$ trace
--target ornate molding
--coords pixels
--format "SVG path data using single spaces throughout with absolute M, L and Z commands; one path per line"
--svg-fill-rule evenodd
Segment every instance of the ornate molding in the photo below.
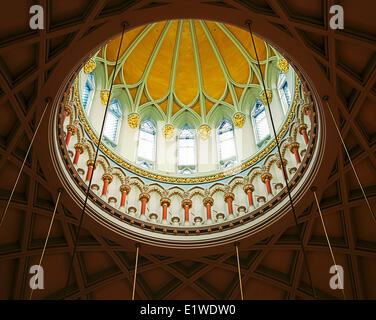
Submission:
M 204 124 L 200 126 L 198 130 L 199 132 L 200 138 L 204 140 L 207 140 L 210 135 L 211 129 L 208 125 Z
M 264 89 L 260 94 L 260 98 L 264 104 L 264 105 L 268 105 L 268 101 L 270 105 L 271 104 L 273 96 L 272 91 L 269 89 L 266 90 L 267 98 L 266 97 Z
M 138 127 L 139 125 L 140 119 L 140 115 L 137 113 L 130 113 L 127 118 L 128 122 L 128 124 L 132 129 L 133 127 L 133 129 Z
M 84 67 L 84 71 L 86 75 L 87 74 L 93 71 L 96 67 L 96 62 L 94 60 L 90 59 L 85 63 Z
M 279 69 L 285 73 L 287 73 L 289 70 L 289 64 L 285 58 L 283 58 L 278 61 L 278 65 Z
M 167 140 L 171 139 L 174 135 L 175 133 L 174 126 L 170 124 L 166 124 L 164 128 L 164 131 L 163 131 L 165 139 Z
M 102 90 L 100 93 L 100 97 L 102 105 L 105 105 L 103 106 L 107 105 L 108 100 L 110 95 L 110 92 L 107 90 Z
M 242 128 L 245 122 L 246 118 L 245 114 L 241 113 L 242 112 L 239 112 L 235 113 L 233 117 L 233 121 L 236 126 L 240 128 Z

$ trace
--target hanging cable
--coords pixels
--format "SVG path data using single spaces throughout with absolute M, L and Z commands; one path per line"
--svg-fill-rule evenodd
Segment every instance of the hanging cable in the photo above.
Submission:
M 324 95 L 323 99 L 326 103 L 330 114 L 337 131 L 341 141 L 346 154 L 348 158 L 353 171 L 357 180 L 366 203 L 375 223 L 376 223 L 376 216 L 365 193 L 365 192 L 360 180 L 354 165 L 344 141 L 341 133 L 335 119 L 331 109 L 328 101 L 329 97 Z
M 273 118 L 270 106 L 270 104 L 264 80 L 260 63 L 251 27 L 251 22 L 247 20 L 246 24 L 248 25 L 255 54 L 256 55 L 257 63 L 264 92 L 268 107 L 269 114 L 276 143 L 279 157 L 283 170 L 284 168 L 284 164 L 277 135 Z M 314 298 L 318 299 L 317 298 L 316 292 L 314 287 L 310 270 L 305 250 L 303 243 L 303 240 L 299 234 L 301 248 L 305 265 L 307 270 L 308 276 L 313 293 Z M 284 178 L 287 190 L 289 200 L 294 220 L 296 226 L 299 230 L 299 226 L 296 214 L 294 205 L 292 199 L 290 188 L 287 175 L 284 175 Z
M 136 281 L 137 275 L 138 262 L 139 252 L 140 245 L 138 244 L 136 244 L 136 255 L 135 264 L 134 279 L 133 284 L 132 297 L 132 301 L 134 300 L 135 296 Z
M 40 126 L 43 120 L 44 116 L 51 101 L 51 97 L 47 97 L 45 100 L 46 104 L 38 124 L 34 133 L 27 151 L 22 164 L 15 182 L 11 192 L 11 194 L 9 198 L 6 206 L 2 215 L 0 222 L 0 229 L 2 225 L 7 213 L 10 203 L 12 199 L 19 180 L 24 167 L 27 159 L 31 150 L 34 140 L 38 132 Z
M 58 189 L 58 194 L 54 210 L 49 227 L 47 235 L 45 241 L 41 256 L 39 262 L 38 266 L 41 266 L 44 256 L 46 248 L 49 238 L 52 227 L 56 213 L 60 198 L 62 191 L 62 189 Z M 33 288 L 32 288 L 29 298 L 31 301 L 34 290 Z
M 122 32 L 118 50 L 117 55 L 116 61 L 111 81 L 108 99 L 107 99 L 105 111 L 102 124 L 95 155 L 93 165 L 95 169 L 98 156 L 104 130 L 105 123 L 108 111 L 109 104 L 111 96 L 113 85 L 118 63 L 121 47 L 123 40 L 126 24 L 127 23 L 122 23 Z M 82 210 L 74 244 L 73 252 L 71 258 L 68 271 L 68 277 L 66 282 L 65 289 L 68 287 L 70 279 L 72 268 L 74 258 L 77 250 L 77 246 L 82 225 L 85 211 L 87 206 L 88 199 L 93 178 L 94 174 L 92 174 L 90 178 L 86 193 L 84 204 Z
M 314 187 L 312 187 L 311 190 L 313 192 L 316 203 L 320 217 L 325 235 L 332 259 L 337 273 L 337 275 L 339 275 L 339 271 L 338 270 L 337 265 L 332 248 L 328 235 L 325 224 L 322 214 L 318 199 L 316 192 L 317 189 Z M 339 283 L 341 288 L 344 299 L 346 299 L 344 288 L 341 278 L 341 277 L 338 276 Z
M 244 300 L 242 284 L 241 272 L 240 265 L 239 256 L 238 243 L 235 244 L 235 245 L 237 257 L 238 274 L 239 278 L 239 283 L 241 298 L 241 300 Z

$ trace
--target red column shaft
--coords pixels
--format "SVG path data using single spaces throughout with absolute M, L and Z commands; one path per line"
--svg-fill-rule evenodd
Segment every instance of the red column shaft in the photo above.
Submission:
M 165 220 L 167 220 L 167 204 L 163 204 L 163 215 L 162 219 Z
M 70 139 L 72 135 L 72 134 L 69 130 L 66 137 L 66 145 L 69 145 Z
M 280 168 L 282 172 L 282 174 L 285 180 L 287 180 L 287 175 L 286 168 L 284 166 L 280 166 L 282 167 Z
M 89 166 L 88 169 L 86 179 L 86 181 L 90 181 L 93 170 L 93 167 Z
M 294 151 L 294 153 L 296 161 L 298 164 L 302 162 L 301 161 L 299 153 L 297 148 L 295 148 Z
M 247 193 L 248 195 L 249 205 L 252 206 L 253 206 L 253 202 L 252 191 L 249 190 Z
M 65 121 L 67 116 L 67 112 L 65 111 L 63 115 L 63 119 L 62 123 L 64 124 Z
M 185 221 L 189 221 L 189 206 L 187 205 L 186 204 L 184 208 L 185 212 Z
M 265 183 L 267 188 L 267 192 L 268 194 L 272 194 L 271 189 L 270 181 L 267 179 L 266 178 Z
M 78 162 L 80 155 L 81 154 L 79 150 L 76 150 L 75 157 L 74 158 L 74 162 L 72 162 L 76 165 Z
M 108 180 L 104 180 L 103 191 L 102 190 L 102 195 L 106 195 L 107 193 L 109 181 Z
M 233 213 L 232 201 L 230 198 L 227 202 L 228 206 L 228 211 L 229 215 L 232 215 Z
M 125 206 L 126 198 L 126 192 L 124 191 L 122 192 L 121 201 L 121 207 L 124 207 Z
M 302 130 L 302 133 L 305 143 L 308 144 L 308 139 L 309 141 L 308 136 L 306 130 Z
M 312 116 L 310 111 L 308 111 L 308 115 L 311 123 L 312 123 Z
M 144 215 L 145 214 L 146 206 L 146 199 L 143 199 L 142 202 L 141 211 L 141 215 Z
M 211 205 L 209 204 L 206 205 L 207 213 L 207 218 L 208 220 L 211 219 Z

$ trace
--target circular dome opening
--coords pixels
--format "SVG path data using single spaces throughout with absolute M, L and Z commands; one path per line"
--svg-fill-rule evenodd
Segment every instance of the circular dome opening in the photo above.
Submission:
M 164 246 L 189 248 L 201 246 L 215 246 L 254 234 L 283 217 L 289 208 L 285 178 L 289 181 L 294 197 L 311 177 L 317 156 L 314 152 L 317 146 L 318 113 L 307 91 L 307 86 L 279 52 L 260 38 L 256 38 L 256 49 L 261 62 L 262 75 L 258 71 L 256 56 L 252 47 L 249 33 L 235 27 L 221 23 L 197 20 L 171 20 L 140 27 L 125 33 L 115 74 L 115 61 L 121 38 L 110 41 L 86 62 L 56 111 L 54 132 L 60 175 L 72 191 L 77 202 L 82 205 L 89 182 L 92 177 L 88 208 L 90 215 L 111 229 L 133 239 Z M 95 154 L 107 104 L 108 108 L 99 155 L 94 167 Z M 276 148 L 267 99 L 277 132 L 282 158 L 282 162 Z M 111 97 L 108 91 L 113 78 L 114 82 Z M 262 86 L 263 77 L 267 88 L 266 96 Z

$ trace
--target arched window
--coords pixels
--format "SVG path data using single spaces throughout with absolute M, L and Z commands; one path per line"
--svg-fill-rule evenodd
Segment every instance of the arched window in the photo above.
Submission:
M 117 99 L 113 99 L 110 103 L 108 109 L 106 120 L 103 133 L 104 135 L 111 143 L 116 145 L 118 141 L 118 138 L 121 125 L 122 115 L 120 105 Z
M 257 144 L 263 142 L 267 137 L 270 133 L 267 119 L 265 107 L 261 100 L 257 100 L 254 107 L 252 111 L 252 120 Z
M 287 81 L 286 76 L 281 70 L 279 73 L 278 84 L 278 88 L 279 96 L 281 100 L 284 114 L 286 114 L 288 109 L 291 105 L 291 94 L 288 85 Z
M 187 125 L 184 125 L 180 131 L 178 138 L 177 152 L 178 172 L 184 174 L 190 174 L 194 172 L 196 168 L 196 144 L 194 131 Z
M 87 114 L 89 114 L 93 99 L 95 91 L 95 82 L 94 75 L 92 72 L 88 74 L 88 77 L 86 81 L 82 96 L 83 107 Z
M 218 153 L 220 164 L 223 168 L 227 168 L 233 165 L 236 160 L 236 150 L 235 145 L 233 125 L 228 119 L 224 119 L 220 124 L 218 128 L 217 135 L 218 149 Z
M 140 126 L 138 146 L 137 155 L 137 164 L 150 169 L 154 167 L 155 159 L 155 155 L 156 133 L 156 129 L 154 123 L 149 119 L 145 119 Z

